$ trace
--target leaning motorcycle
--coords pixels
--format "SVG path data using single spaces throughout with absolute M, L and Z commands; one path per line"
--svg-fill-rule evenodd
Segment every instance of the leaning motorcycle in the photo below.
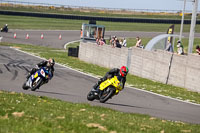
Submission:
M 2 32 L 8 32 L 8 28 L 7 27 L 5 28 L 6 27 L 2 28 L 0 30 Z
M 87 98 L 89 101 L 98 100 L 102 103 L 106 102 L 107 100 L 111 98 L 115 95 L 119 93 L 119 91 L 121 91 L 123 89 L 121 84 L 120 83 L 119 77 L 115 76 L 112 78 L 108 79 L 100 84 L 97 89 L 99 89 L 102 91 L 98 94 L 96 94 L 96 90 L 93 89 L 88 93 Z
M 44 84 L 50 79 L 51 79 L 52 75 L 46 67 L 42 67 L 29 77 L 27 79 L 23 85 L 22 87 L 24 90 L 28 90 L 30 87 L 32 91 L 34 91 Z

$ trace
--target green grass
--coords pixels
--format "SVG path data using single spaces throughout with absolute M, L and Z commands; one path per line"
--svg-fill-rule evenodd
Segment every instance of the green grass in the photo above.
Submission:
M 62 50 L 55 52 L 55 50 L 60 50 L 58 49 L 50 48 L 46 47 L 31 45 L 18 44 L 0 43 L 0 45 L 8 46 L 12 46 L 19 47 L 21 50 L 26 51 L 45 58 L 47 59 L 50 58 L 54 58 L 57 63 L 63 64 L 82 71 L 88 73 L 101 77 L 110 69 L 102 67 L 93 64 L 89 64 L 85 62 L 81 61 L 77 58 L 67 56 L 66 52 Z M 132 75 L 128 74 L 127 81 L 128 84 L 134 87 L 141 89 L 146 90 L 160 94 L 183 100 L 191 101 L 192 102 L 196 103 L 200 103 L 200 93 L 196 92 L 188 91 L 187 89 L 173 86 L 164 84 L 146 79 L 142 78 Z
M 65 14 L 81 15 L 94 16 L 111 17 L 115 17 L 138 18 L 151 18 L 168 19 L 177 19 L 181 20 L 181 16 L 177 13 L 172 14 L 168 13 L 158 13 L 132 12 L 127 12 L 123 10 L 118 11 L 104 10 L 86 9 L 82 9 L 64 8 L 54 8 L 38 6 L 7 6 L 1 5 L 1 10 L 18 11 L 34 12 L 47 13 Z M 185 19 L 191 19 L 191 14 L 185 14 Z
M 78 42 L 71 43 L 68 45 L 67 45 L 66 49 L 67 51 L 69 47 L 72 48 L 78 48 L 76 47 L 80 45 L 80 41 L 76 41 Z
M 14 16 L 0 15 L 0 27 L 2 27 L 7 23 L 9 28 L 12 29 L 31 29 L 50 30 L 80 30 L 81 28 L 82 23 L 88 23 L 88 21 L 84 20 L 76 20 L 62 19 L 46 18 L 30 17 L 18 16 Z M 139 31 L 158 32 L 166 32 L 169 27 L 172 24 L 161 24 L 137 23 L 129 23 L 113 22 L 109 22 L 97 21 L 97 24 L 102 25 L 103 25 L 106 27 L 106 31 Z M 184 27 L 183 31 L 185 32 L 189 32 L 190 26 L 191 25 L 184 25 Z M 175 25 L 175 32 L 179 32 L 180 30 L 180 25 L 178 24 L 179 25 Z M 199 31 L 200 29 L 200 25 L 196 25 L 196 31 Z
M 0 91 L 0 132 L 3 133 L 67 133 L 98 133 L 102 132 L 107 133 L 147 133 L 145 132 L 152 133 L 178 133 L 176 132 L 185 133 L 183 132 L 198 133 L 200 130 L 200 126 L 197 124 L 191 124 L 180 122 L 174 122 L 165 120 L 161 120 L 157 118 L 151 117 L 147 115 L 134 114 L 130 113 L 124 113 L 101 107 L 92 106 L 88 104 L 79 104 L 66 102 L 41 96 L 36 96 L 28 95 L 21 93 L 10 92 Z

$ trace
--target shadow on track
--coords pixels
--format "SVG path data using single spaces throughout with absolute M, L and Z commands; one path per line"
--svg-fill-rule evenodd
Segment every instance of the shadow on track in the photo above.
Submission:
M 49 94 L 59 95 L 70 96 L 79 96 L 77 95 L 67 94 L 54 92 L 50 92 L 38 90 L 36 92 L 44 93 Z
M 125 107 L 136 108 L 147 109 L 151 109 L 149 108 L 136 106 L 131 105 L 121 104 L 115 103 L 107 102 L 103 104 L 107 104 L 111 105 Z

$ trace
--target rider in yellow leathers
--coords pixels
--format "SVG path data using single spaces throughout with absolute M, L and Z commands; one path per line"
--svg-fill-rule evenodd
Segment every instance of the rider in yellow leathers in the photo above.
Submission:
M 114 68 L 107 72 L 103 78 L 100 78 L 100 79 L 93 87 L 96 93 L 93 94 L 97 95 L 101 93 L 101 91 L 98 87 L 101 83 L 110 78 L 114 78 L 112 77 L 117 76 L 119 80 L 122 84 L 122 87 L 123 89 L 126 81 L 126 77 L 128 73 L 129 69 L 127 68 L 129 67 L 123 66 L 119 69 L 120 68 Z

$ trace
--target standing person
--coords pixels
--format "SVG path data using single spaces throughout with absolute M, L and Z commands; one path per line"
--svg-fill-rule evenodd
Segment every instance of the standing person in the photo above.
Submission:
M 137 41 L 135 46 L 139 48 L 144 48 L 144 46 L 142 44 L 142 39 L 141 41 L 140 37 L 136 37 L 136 39 Z
M 182 55 L 184 55 L 184 49 L 182 44 L 180 40 L 178 40 L 177 43 L 177 54 Z
M 127 42 L 125 37 L 123 40 L 122 46 L 125 47 L 127 46 Z
M 200 54 L 200 48 L 198 44 L 196 47 L 196 52 L 199 56 Z
M 167 45 L 165 50 L 171 52 L 173 52 L 173 47 L 169 39 L 167 42 Z
M 83 38 L 83 32 L 81 28 L 80 33 L 80 38 Z

